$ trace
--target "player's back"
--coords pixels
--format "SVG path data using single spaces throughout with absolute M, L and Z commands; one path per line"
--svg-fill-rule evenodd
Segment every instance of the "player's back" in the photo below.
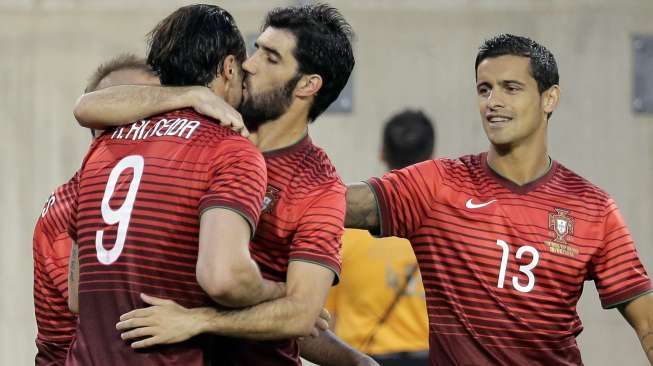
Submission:
M 257 218 L 266 181 L 263 159 L 251 143 L 233 132 L 187 109 L 155 117 L 104 133 L 93 145 L 82 166 L 76 227 L 71 230 L 79 246 L 79 309 L 80 325 L 67 363 L 74 365 L 116 365 L 127 364 L 150 365 L 202 365 L 207 339 L 194 339 L 177 345 L 136 352 L 120 338 L 120 333 L 114 328 L 121 314 L 146 305 L 138 298 L 141 293 L 172 299 L 187 307 L 214 305 L 196 281 L 196 266 L 198 251 L 199 217 L 204 210 L 215 207 L 222 207 L 239 211 L 253 226 Z

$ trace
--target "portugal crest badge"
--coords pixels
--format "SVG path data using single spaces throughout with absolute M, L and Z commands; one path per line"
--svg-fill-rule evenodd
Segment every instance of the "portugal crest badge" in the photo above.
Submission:
M 569 216 L 569 211 L 567 210 L 556 208 L 555 212 L 549 213 L 548 226 L 553 232 L 553 241 L 544 241 L 551 253 L 560 254 L 572 257 L 575 257 L 579 251 L 578 249 L 568 244 L 571 235 L 573 235 L 575 223 L 573 218 Z
M 279 197 L 280 189 L 277 188 L 269 184 L 267 187 L 265 196 L 263 200 L 262 207 L 262 212 L 266 213 L 270 213 L 273 209 Z
M 569 211 L 567 210 L 556 208 L 554 213 L 549 213 L 549 228 L 553 230 L 555 237 L 553 241 L 562 244 L 567 244 L 566 236 L 573 235 L 574 229 L 574 219 L 568 215 Z

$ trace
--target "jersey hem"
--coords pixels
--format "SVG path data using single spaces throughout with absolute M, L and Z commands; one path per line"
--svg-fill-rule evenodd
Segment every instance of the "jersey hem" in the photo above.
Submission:
M 334 273 L 334 279 L 332 285 L 333 286 L 337 285 L 340 281 L 340 269 L 332 263 L 325 263 L 327 262 L 317 260 L 310 256 L 305 256 L 301 256 L 293 257 L 289 258 L 289 262 L 292 261 L 299 261 L 319 265 L 326 268 L 330 270 Z
M 634 288 L 627 291 L 616 299 L 608 298 L 612 301 L 602 301 L 602 307 L 605 309 L 610 309 L 630 302 L 640 297 L 653 292 L 653 287 L 650 282 L 649 283 L 637 286 Z
M 385 200 L 382 193 L 382 188 L 379 178 L 374 177 L 367 181 L 363 182 L 370 187 L 376 202 L 377 214 L 379 218 L 379 228 L 378 232 L 369 231 L 373 236 L 379 238 L 386 237 L 390 231 L 386 224 L 389 213 L 388 214 L 389 209 Z
M 252 240 L 255 234 L 256 230 L 256 221 L 248 214 L 242 209 L 234 205 L 219 201 L 216 201 L 201 205 L 200 206 L 199 218 L 206 212 L 212 209 L 220 208 L 228 210 L 238 214 L 243 217 L 250 227 L 250 240 Z

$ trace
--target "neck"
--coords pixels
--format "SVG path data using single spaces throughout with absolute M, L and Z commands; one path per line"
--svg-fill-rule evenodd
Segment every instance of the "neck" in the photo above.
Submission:
M 539 138 L 533 143 L 507 147 L 492 145 L 491 146 L 487 156 L 487 162 L 492 170 L 507 179 L 519 185 L 524 185 L 534 181 L 546 174 L 550 168 L 551 161 L 548 155 L 546 137 L 546 132 L 543 138 Z
M 308 110 L 304 110 L 291 105 L 285 113 L 276 120 L 266 122 L 259 127 L 257 132 L 251 135 L 251 139 L 260 151 L 264 152 L 284 148 L 294 144 L 300 140 L 307 132 L 308 120 Z

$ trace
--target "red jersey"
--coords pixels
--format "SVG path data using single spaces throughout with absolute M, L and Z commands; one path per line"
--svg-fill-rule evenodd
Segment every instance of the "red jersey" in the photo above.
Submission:
M 56 189 L 47 200 L 36 224 L 33 237 L 34 281 L 34 299 L 35 313 L 38 331 L 36 340 L 37 352 L 35 365 L 39 366 L 50 365 L 63 365 L 71 342 L 75 333 L 77 316 L 69 311 L 67 302 L 68 292 L 67 284 L 68 262 L 72 241 L 68 233 L 72 208 L 76 205 L 77 197 L 78 174 L 75 174 L 70 180 Z
M 419 263 L 425 289 L 430 326 L 431 365 L 583 365 L 575 337 L 583 330 L 575 308 L 587 279 L 595 282 L 604 308 L 610 308 L 651 291 L 651 282 L 638 257 L 632 238 L 614 202 L 606 193 L 555 161 L 546 175 L 527 185 L 519 186 L 499 176 L 488 167 L 485 153 L 453 160 L 432 160 L 389 173 L 380 179 L 372 178 L 369 182 L 377 198 L 380 209 L 383 235 L 404 237 L 410 240 Z
M 198 251 L 199 219 L 203 211 L 218 207 L 231 209 L 242 215 L 250 224 L 254 232 L 266 186 L 265 164 L 261 155 L 247 139 L 189 110 L 180 110 L 138 122 L 105 133 L 94 142 L 81 169 L 76 226 L 71 231 L 79 246 L 79 328 L 66 364 L 74 365 L 204 365 L 207 335 L 180 344 L 159 347 L 144 351 L 134 351 L 115 328 L 121 314 L 147 306 L 138 298 L 141 292 L 173 300 L 186 307 L 215 306 L 196 281 L 196 266 Z
M 294 260 L 311 262 L 325 267 L 333 271 L 337 281 L 340 271 L 340 257 L 341 237 L 344 231 L 345 203 L 345 187 L 325 152 L 313 144 L 307 135 L 297 144 L 282 149 L 264 153 L 268 175 L 268 185 L 258 229 L 250 247 L 250 251 L 265 278 L 276 281 L 286 281 L 286 275 L 289 262 Z M 298 346 L 296 340 L 266 341 L 251 341 L 238 339 L 233 348 L 235 365 L 275 366 L 282 365 L 301 365 Z

